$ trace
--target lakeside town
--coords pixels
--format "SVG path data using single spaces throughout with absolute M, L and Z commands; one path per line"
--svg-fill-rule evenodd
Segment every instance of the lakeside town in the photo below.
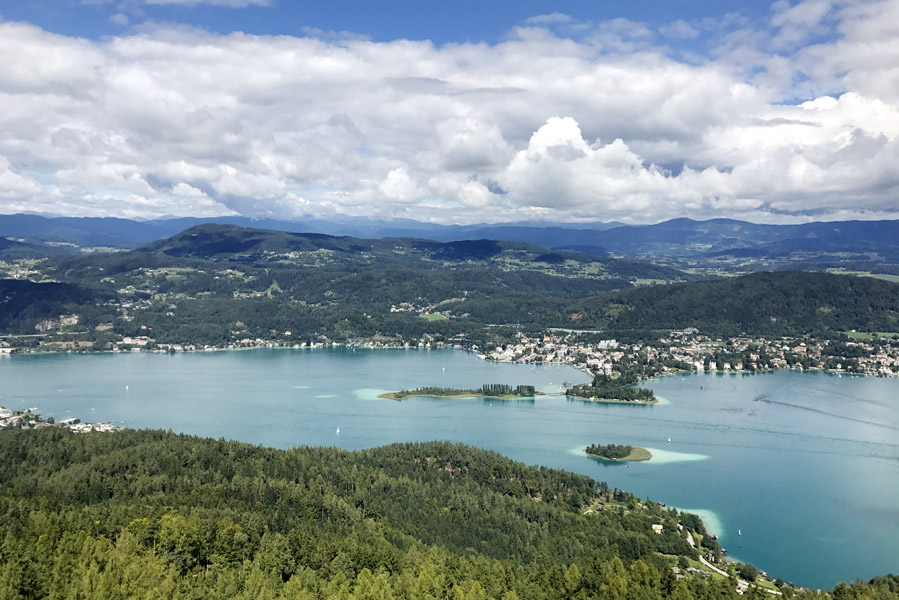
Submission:
M 77 433 L 116 431 L 120 428 L 109 422 L 83 422 L 78 418 L 73 417 L 57 421 L 52 417 L 44 418 L 37 412 L 37 408 L 29 408 L 24 410 L 16 411 L 0 406 L 0 430 L 8 428 L 36 429 L 57 427 Z
M 652 343 L 625 343 L 610 339 L 595 339 L 598 333 L 556 329 L 540 337 L 518 334 L 516 342 L 497 346 L 482 355 L 489 359 L 502 362 L 544 363 L 562 363 L 574 366 L 592 374 L 615 378 L 617 374 L 631 373 L 638 381 L 674 373 L 699 372 L 748 373 L 778 369 L 817 370 L 834 373 L 889 377 L 899 376 L 899 340 L 890 337 L 843 341 L 819 340 L 808 337 L 770 339 L 747 337 L 720 338 L 703 335 L 693 328 L 681 331 L 674 331 Z

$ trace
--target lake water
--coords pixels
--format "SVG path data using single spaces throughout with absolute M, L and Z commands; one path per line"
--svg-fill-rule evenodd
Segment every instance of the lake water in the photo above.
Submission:
M 746 560 L 788 581 L 807 586 L 830 587 L 836 582 L 899 571 L 899 380 L 832 376 L 820 373 L 779 372 L 751 375 L 698 375 L 666 377 L 649 384 L 664 401 L 655 406 L 629 406 L 578 401 L 548 394 L 532 400 L 411 399 L 400 402 L 376 398 L 379 393 L 422 386 L 477 387 L 485 383 L 528 384 L 552 393 L 565 381 L 578 384 L 590 378 L 571 367 L 495 364 L 458 351 L 317 349 L 176 354 L 30 355 L 0 359 L 0 405 L 15 409 L 35 407 L 45 416 L 106 420 L 137 428 L 158 428 L 286 448 L 298 445 L 332 445 L 353 449 L 404 441 L 448 439 L 491 449 L 520 461 L 577 471 L 638 495 L 699 512 L 733 558 Z M 654 458 L 646 463 L 605 463 L 582 454 L 582 448 L 589 443 L 624 443 L 651 448 Z

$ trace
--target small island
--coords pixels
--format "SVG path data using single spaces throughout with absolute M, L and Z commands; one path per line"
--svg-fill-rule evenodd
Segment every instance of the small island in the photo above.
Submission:
M 629 378 L 614 378 L 604 375 L 597 375 L 591 384 L 580 384 L 567 388 L 565 392 L 566 396 L 597 402 L 640 404 L 656 404 L 658 400 L 651 389 L 631 386 L 636 381 Z
M 594 444 L 586 447 L 585 452 L 589 455 L 603 460 L 614 461 L 643 461 L 650 460 L 652 456 L 648 449 L 626 445 L 609 444 L 605 445 Z
M 528 398 L 543 394 L 530 385 L 511 386 L 504 384 L 485 384 L 477 389 L 463 389 L 436 387 L 424 387 L 381 394 L 379 398 L 399 400 L 415 397 L 452 398 L 476 397 L 494 399 L 505 399 Z

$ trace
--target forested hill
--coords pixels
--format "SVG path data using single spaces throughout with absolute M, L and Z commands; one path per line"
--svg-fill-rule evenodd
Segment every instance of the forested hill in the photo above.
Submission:
M 87 305 L 107 299 L 110 295 L 92 293 L 73 285 L 54 282 L 35 282 L 24 280 L 0 279 L 0 332 L 9 333 L 34 333 L 40 330 L 42 322 L 58 317 L 63 312 L 82 309 Z M 29 327 L 22 328 L 23 323 Z
M 525 243 L 478 240 L 446 243 L 404 238 L 378 240 L 310 234 L 300 234 L 218 225 L 202 225 L 137 251 L 92 254 L 73 258 L 58 258 L 39 264 L 34 278 L 66 283 L 93 301 L 41 304 L 46 310 L 10 310 L 0 324 L 0 334 L 34 335 L 39 330 L 90 341 L 95 349 L 109 349 L 125 336 L 147 335 L 159 344 L 226 345 L 247 339 L 284 340 L 292 343 L 371 340 L 418 343 L 426 335 L 441 341 L 453 337 L 483 346 L 486 323 L 553 322 L 566 300 L 650 282 L 667 282 L 695 278 L 676 270 L 640 262 L 600 258 L 578 253 L 552 251 Z M 468 299 L 496 301 L 505 311 L 494 311 L 482 322 L 450 311 L 455 307 L 466 308 Z M 506 319 L 509 306 L 526 318 Z M 16 344 L 25 344 L 30 338 L 16 338 Z
M 393 238 L 371 239 L 310 233 L 296 233 L 225 225 L 205 224 L 192 227 L 174 236 L 145 246 L 141 251 L 161 253 L 169 256 L 250 264 L 256 266 L 361 267 L 433 269 L 476 265 L 498 267 L 508 270 L 532 270 L 561 275 L 596 277 L 601 276 L 632 280 L 636 278 L 681 281 L 697 278 L 672 268 L 641 262 L 599 257 L 578 252 L 556 251 L 532 244 L 488 239 L 443 242 L 410 238 Z
M 741 333 L 775 335 L 835 331 L 899 331 L 899 284 L 870 278 L 790 271 L 756 273 L 740 277 L 659 287 L 655 286 L 608 293 L 601 296 L 575 303 L 569 323 L 594 328 L 617 329 L 680 329 L 696 326 L 701 332 L 734 335 Z
M 704 532 L 699 519 L 615 492 L 585 477 L 551 469 L 527 467 L 487 451 L 446 443 L 403 444 L 352 453 L 330 448 L 301 448 L 285 451 L 151 431 L 124 431 L 107 434 L 77 434 L 53 429 L 0 431 L 0 598 L 128 598 L 463 599 L 570 599 L 647 600 L 704 598 L 722 600 L 738 598 L 734 582 L 691 576 L 678 580 L 670 567 L 696 555 L 677 528 L 678 521 L 700 538 Z M 868 584 L 840 585 L 838 598 L 898 598 L 895 579 L 885 577 Z M 584 515 L 584 506 L 600 498 L 607 509 Z M 815 593 L 794 591 L 801 598 L 823 598 Z M 661 535 L 651 533 L 656 522 L 665 526 Z

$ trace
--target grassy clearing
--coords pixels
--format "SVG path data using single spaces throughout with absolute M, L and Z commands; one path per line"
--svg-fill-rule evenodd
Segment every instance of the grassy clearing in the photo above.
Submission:
M 779 591 L 777 587 L 774 583 L 763 578 L 759 576 L 754 583 L 757 587 L 770 590 Z
M 882 273 L 874 273 L 867 271 L 850 270 L 841 268 L 832 268 L 827 270 L 827 272 L 832 274 L 847 275 L 862 277 L 869 277 L 897 283 L 899 283 L 899 275 L 886 274 Z
M 850 332 L 845 332 L 847 336 L 853 339 L 863 341 L 870 341 L 876 336 L 882 338 L 895 338 L 899 337 L 899 333 L 889 332 L 862 332 L 848 331 Z
M 640 286 L 663 284 L 669 283 L 665 280 L 661 279 L 637 278 L 634 281 L 635 285 Z
M 430 322 L 442 321 L 446 321 L 447 317 L 441 314 L 428 313 L 420 314 L 420 317 Z

